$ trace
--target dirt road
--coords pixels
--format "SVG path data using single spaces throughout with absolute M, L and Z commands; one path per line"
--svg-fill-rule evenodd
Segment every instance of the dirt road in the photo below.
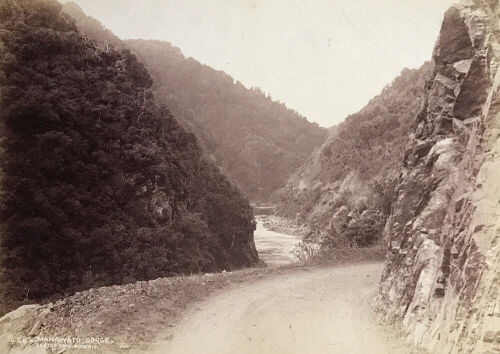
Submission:
M 187 314 L 173 333 L 172 339 L 157 343 L 153 349 L 158 353 L 188 354 L 193 353 L 274 353 L 301 353 L 409 353 L 408 349 L 393 340 L 376 326 L 370 314 L 369 303 L 375 293 L 382 268 L 382 263 L 371 263 L 300 271 L 245 285 L 228 290 L 199 304 Z

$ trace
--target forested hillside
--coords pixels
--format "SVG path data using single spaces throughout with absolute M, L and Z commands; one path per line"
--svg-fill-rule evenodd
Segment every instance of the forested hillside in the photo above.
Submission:
M 326 140 L 328 132 L 282 104 L 273 100 L 258 89 L 248 89 L 222 71 L 217 71 L 191 58 L 185 58 L 179 49 L 166 42 L 147 40 L 128 40 L 121 44 L 130 49 L 148 69 L 154 82 L 153 87 L 157 100 L 166 105 L 185 128 L 196 135 L 207 156 L 253 201 L 266 201 L 271 193 L 284 186 L 288 178 L 309 156 L 318 147 Z M 67 4 L 64 9 L 75 18 L 78 26 L 83 33 L 101 42 L 104 46 L 117 40 L 96 20 L 83 14 L 76 4 Z
M 3 300 L 28 300 L 42 298 L 52 294 L 92 287 L 199 271 L 213 271 L 249 265 L 258 261 L 253 239 L 253 216 L 248 202 L 213 165 L 205 160 L 194 135 L 181 128 L 168 110 L 155 104 L 151 88 L 152 81 L 143 65 L 128 51 L 119 52 L 110 47 L 100 47 L 79 33 L 72 20 L 61 12 L 61 7 L 56 0 L 1 0 L 0 5 L 0 52 L 1 192 L 0 196 L 1 258 L 1 288 Z
M 309 226 L 316 234 L 320 234 L 321 242 L 331 246 L 339 244 L 351 246 L 367 246 L 376 242 L 380 235 L 387 216 L 390 211 L 393 190 L 412 123 L 421 105 L 426 80 L 431 76 L 432 64 L 427 63 L 417 70 L 405 69 L 398 77 L 360 111 L 346 118 L 344 122 L 330 129 L 332 134 L 322 148 L 313 154 L 304 165 L 292 177 L 286 186 L 277 194 L 278 214 L 294 220 L 297 224 Z

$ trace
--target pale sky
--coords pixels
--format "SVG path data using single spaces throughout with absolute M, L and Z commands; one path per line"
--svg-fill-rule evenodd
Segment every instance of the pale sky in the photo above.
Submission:
M 404 67 L 415 68 L 431 58 L 432 49 L 437 38 L 444 13 L 454 0 L 206 0 L 75 0 L 86 13 L 100 21 L 122 39 L 136 38 L 165 40 L 180 48 L 186 57 L 191 57 L 218 70 L 223 70 L 248 87 L 257 87 L 301 114 L 325 127 L 341 122 L 348 114 L 355 113 L 397 76 Z

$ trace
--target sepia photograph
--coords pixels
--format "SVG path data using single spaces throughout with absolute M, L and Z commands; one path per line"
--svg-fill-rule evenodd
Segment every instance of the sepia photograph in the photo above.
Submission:
M 13 0 L 0 0 L 0 354 L 455 354 L 500 354 L 500 0 Z

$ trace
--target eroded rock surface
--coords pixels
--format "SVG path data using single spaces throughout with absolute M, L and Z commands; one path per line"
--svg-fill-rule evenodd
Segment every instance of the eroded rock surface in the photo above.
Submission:
M 500 7 L 497 1 L 478 1 L 465 1 L 451 8 L 445 15 L 440 35 L 434 50 L 435 69 L 432 78 L 426 85 L 425 103 L 416 118 L 415 131 L 411 136 L 390 217 L 384 231 L 389 250 L 375 306 L 383 320 L 399 325 L 411 343 L 437 353 L 481 353 L 500 352 L 500 102 L 498 61 L 500 56 L 500 30 L 499 23 Z

